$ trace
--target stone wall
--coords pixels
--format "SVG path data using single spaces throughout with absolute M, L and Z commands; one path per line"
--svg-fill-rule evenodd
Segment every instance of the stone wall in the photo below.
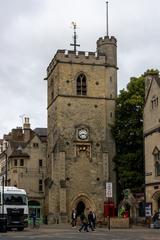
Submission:
M 110 218 L 110 227 L 113 228 L 129 228 L 129 218 L 118 218 L 114 217 L 116 218 Z

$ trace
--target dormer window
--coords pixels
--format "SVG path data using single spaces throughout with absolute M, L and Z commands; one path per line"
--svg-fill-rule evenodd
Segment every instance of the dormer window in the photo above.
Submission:
M 78 85 L 76 85 L 77 95 L 82 95 L 82 96 L 87 94 L 87 87 L 86 76 L 84 74 L 80 74 L 77 78 L 76 84 Z
M 38 143 L 34 142 L 33 145 L 34 148 L 38 148 L 39 147 Z

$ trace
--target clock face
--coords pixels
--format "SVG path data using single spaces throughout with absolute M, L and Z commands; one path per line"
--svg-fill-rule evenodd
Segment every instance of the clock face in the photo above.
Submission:
M 87 139 L 88 135 L 88 130 L 86 129 L 79 129 L 78 133 L 78 137 L 83 140 Z

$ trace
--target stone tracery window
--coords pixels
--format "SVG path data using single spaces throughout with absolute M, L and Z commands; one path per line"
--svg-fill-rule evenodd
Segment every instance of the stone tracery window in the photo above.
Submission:
M 76 81 L 76 85 L 77 95 L 82 95 L 82 96 L 87 94 L 87 85 L 86 76 L 84 74 L 80 74 L 80 76 L 79 74 Z

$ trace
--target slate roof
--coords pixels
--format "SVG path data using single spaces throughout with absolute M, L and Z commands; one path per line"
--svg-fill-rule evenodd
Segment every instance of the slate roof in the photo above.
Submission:
M 36 132 L 34 133 L 39 136 L 39 137 L 42 142 L 46 142 L 47 140 L 47 128 L 36 128 L 32 131 Z
M 28 153 L 27 153 L 22 150 L 26 147 L 27 143 L 21 142 L 10 141 L 10 145 L 12 150 L 13 150 L 11 154 L 10 156 L 9 154 L 9 158 L 18 157 L 29 157 Z
M 33 130 L 37 135 L 42 136 L 47 136 L 47 128 L 36 128 Z
M 24 158 L 31 157 L 29 155 L 21 150 L 16 149 L 16 150 L 13 151 L 9 157 L 9 158 L 20 157 L 24 157 L 22 158 L 26 157 Z

